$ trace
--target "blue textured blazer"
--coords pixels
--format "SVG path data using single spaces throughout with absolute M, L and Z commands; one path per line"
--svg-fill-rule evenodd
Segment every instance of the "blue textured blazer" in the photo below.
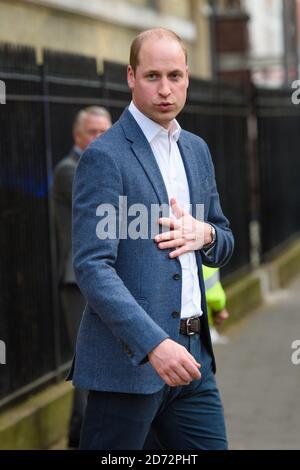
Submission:
M 77 388 L 93 390 L 149 394 L 159 391 L 165 384 L 148 361 L 147 354 L 162 341 L 168 337 L 178 341 L 180 316 L 173 313 L 181 310 L 181 266 L 179 260 L 168 258 L 169 250 L 160 250 L 152 239 L 112 239 L 100 240 L 95 231 L 100 218 L 96 214 L 98 205 L 108 203 L 114 206 L 119 217 L 119 195 L 127 196 L 128 208 L 133 204 L 144 204 L 151 211 L 151 204 L 169 204 L 168 195 L 159 169 L 149 144 L 140 128 L 127 108 L 113 127 L 89 146 L 81 158 L 75 176 L 73 190 L 73 263 L 77 282 L 87 302 L 77 339 L 76 351 L 69 377 Z M 222 213 L 216 186 L 213 166 L 208 148 L 204 141 L 195 135 L 183 130 L 178 141 L 188 180 L 192 205 L 204 203 L 204 219 L 214 225 L 217 235 L 217 243 L 208 256 L 202 250 L 196 252 L 202 300 L 204 339 L 208 351 L 213 355 L 207 319 L 204 286 L 201 267 L 202 262 L 209 266 L 223 266 L 232 254 L 234 242 L 228 221 Z

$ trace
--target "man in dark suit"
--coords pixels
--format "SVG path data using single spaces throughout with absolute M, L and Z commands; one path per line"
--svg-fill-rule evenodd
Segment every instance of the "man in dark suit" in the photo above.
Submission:
M 151 433 L 163 449 L 227 449 L 227 443 L 222 404 L 214 377 L 215 365 L 208 325 L 202 269 L 202 263 L 211 266 L 221 266 L 230 260 L 234 243 L 229 224 L 221 209 L 211 157 L 207 146 L 201 138 L 182 129 L 175 119 L 185 104 L 188 85 L 188 71 L 186 50 L 180 38 L 173 32 L 158 28 L 140 33 L 132 43 L 127 79 L 132 93 L 132 102 L 112 128 L 87 148 L 80 161 L 74 181 L 73 220 L 73 261 L 77 281 L 87 301 L 77 340 L 76 353 L 69 376 L 76 386 L 89 390 L 87 406 L 82 431 L 80 449 L 139 449 L 152 447 Z M 160 209 L 159 226 L 165 228 L 164 233 L 152 232 Z
M 105 108 L 97 107 L 89 107 L 80 111 L 76 116 L 73 127 L 73 131 L 74 145 L 68 156 L 61 160 L 56 167 L 54 173 L 53 196 L 58 246 L 58 261 L 60 296 L 62 310 L 67 329 L 68 337 L 72 350 L 75 348 L 76 337 L 85 303 L 85 300 L 77 286 L 72 263 L 72 243 L 71 239 L 72 225 L 72 185 L 76 169 L 80 156 L 87 146 L 97 137 L 106 131 L 111 125 L 111 118 L 109 113 Z M 86 399 L 84 394 L 79 389 L 74 392 L 72 411 L 69 430 L 69 447 L 78 447 L 82 420 L 83 411 Z

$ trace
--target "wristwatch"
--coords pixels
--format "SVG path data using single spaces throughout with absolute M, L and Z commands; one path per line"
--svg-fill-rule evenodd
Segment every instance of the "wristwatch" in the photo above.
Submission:
M 213 225 L 209 224 L 211 229 L 211 235 L 212 241 L 208 244 L 203 246 L 203 249 L 206 250 L 210 248 L 215 244 L 216 240 L 216 231 Z

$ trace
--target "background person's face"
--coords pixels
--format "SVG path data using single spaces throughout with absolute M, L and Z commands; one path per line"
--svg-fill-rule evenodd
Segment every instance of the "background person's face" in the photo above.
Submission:
M 75 144 L 83 150 L 94 140 L 100 135 L 110 128 L 111 124 L 108 118 L 104 116 L 100 116 L 88 114 L 82 121 L 81 125 L 74 134 L 74 138 Z
M 133 101 L 139 110 L 151 119 L 167 129 L 172 120 L 177 116 L 184 106 L 186 99 L 188 83 L 188 69 L 186 62 L 185 55 L 180 44 L 176 41 L 170 38 L 163 38 L 161 39 L 147 39 L 143 44 L 139 53 L 139 62 L 135 74 L 132 68 L 128 65 L 128 84 L 132 92 Z

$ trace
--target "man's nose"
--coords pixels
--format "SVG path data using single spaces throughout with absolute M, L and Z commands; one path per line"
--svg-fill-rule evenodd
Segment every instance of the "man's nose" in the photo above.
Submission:
M 170 95 L 171 92 L 168 80 L 167 78 L 163 78 L 160 83 L 159 93 L 160 95 L 165 97 L 169 95 Z

